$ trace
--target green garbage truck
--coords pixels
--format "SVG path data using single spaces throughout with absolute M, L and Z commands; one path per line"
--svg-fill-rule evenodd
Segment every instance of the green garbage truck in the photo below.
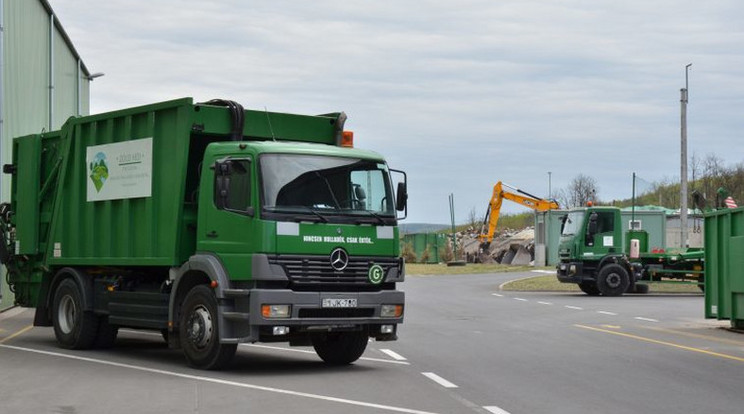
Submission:
M 557 277 L 560 282 L 577 284 L 582 291 L 589 295 L 618 296 L 627 293 L 648 293 L 648 284 L 657 283 L 696 284 L 702 289 L 704 282 L 704 249 L 694 248 L 648 251 L 648 234 L 640 230 L 629 230 L 625 236 L 622 232 L 621 214 L 619 208 L 608 206 L 591 206 L 568 210 L 564 218 L 558 251 L 560 260 L 557 266 Z
M 12 162 L 3 166 L 3 173 L 11 175 L 11 202 L 0 206 L 0 256 L 17 305 L 35 308 L 34 326 L 52 326 L 58 344 L 68 350 L 112 347 L 120 327 L 160 331 L 172 349 L 181 349 L 189 365 L 202 369 L 219 369 L 230 362 L 239 343 L 276 342 L 313 347 L 321 359 L 330 364 L 350 364 L 361 356 L 370 337 L 380 341 L 397 340 L 397 326 L 403 322 L 405 295 L 395 287 L 404 280 L 404 261 L 400 258 L 397 222 L 407 214 L 406 173 L 389 168 L 381 154 L 353 147 L 353 132 L 344 130 L 346 115 L 341 112 L 314 116 L 246 110 L 236 102 L 221 99 L 197 104 L 191 97 L 68 120 L 60 130 L 14 138 Z

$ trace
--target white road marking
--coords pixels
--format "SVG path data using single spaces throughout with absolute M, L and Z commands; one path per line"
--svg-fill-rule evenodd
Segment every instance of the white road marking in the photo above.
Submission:
M 613 312 L 605 311 L 597 311 L 597 313 L 607 315 L 613 316 L 617 316 L 618 314 Z
M 512 299 L 519 301 L 527 302 L 529 300 L 522 298 L 516 298 L 516 297 Z
M 215 378 L 187 374 L 171 371 L 109 361 L 54 352 L 0 344 L 0 348 L 39 354 L 110 366 L 180 378 L 190 380 L 269 392 L 337 403 L 374 408 L 390 411 L 414 414 L 435 414 L 430 412 L 366 402 L 316 394 L 295 391 L 251 384 Z
M 641 317 L 635 317 L 634 319 L 643 321 L 654 322 L 659 322 L 659 320 L 649 318 Z
M 380 349 L 380 351 L 386 354 L 391 357 L 397 361 L 405 361 L 408 359 L 389 349 Z
M 549 302 L 544 302 L 541 301 L 537 302 L 538 304 L 547 305 L 553 305 L 553 304 Z
M 446 388 L 458 388 L 458 386 L 432 372 L 424 372 L 421 374 L 442 386 Z
M 505 295 L 494 293 L 491 295 L 499 297 L 503 297 Z
M 570 309 L 579 310 L 583 310 L 583 308 L 575 306 L 567 305 L 566 305 L 563 307 Z
M 484 406 L 483 408 L 491 413 L 496 414 L 510 414 L 508 411 L 504 410 L 497 406 Z
M 240 344 L 241 347 L 249 347 L 290 352 L 307 354 L 316 355 L 316 352 L 304 349 L 282 347 L 259 344 Z M 375 362 L 379 362 L 404 365 L 410 365 L 410 363 L 406 362 L 375 358 L 361 357 L 360 360 L 363 360 Z M 127 329 L 123 329 L 119 331 L 134 334 L 148 336 L 154 336 L 161 337 L 161 333 Z
M 530 272 L 535 273 L 553 274 L 557 273 L 556 272 L 555 270 L 543 270 L 539 269 L 537 270 L 533 270 Z

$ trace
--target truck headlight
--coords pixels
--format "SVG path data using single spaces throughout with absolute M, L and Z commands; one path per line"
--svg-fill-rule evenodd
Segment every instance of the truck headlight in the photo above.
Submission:
M 262 305 L 262 316 L 265 318 L 287 318 L 291 317 L 291 305 L 266 304 L 267 305 Z
M 403 305 L 382 305 L 381 310 L 380 316 L 384 318 L 400 318 L 403 314 Z

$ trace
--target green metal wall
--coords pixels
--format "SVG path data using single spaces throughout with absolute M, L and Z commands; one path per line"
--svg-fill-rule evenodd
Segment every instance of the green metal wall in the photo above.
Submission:
M 0 108 L 0 165 L 10 163 L 13 137 L 57 129 L 72 115 L 88 115 L 89 105 L 89 74 L 56 16 L 52 19 L 53 11 L 47 0 L 0 0 L 1 21 L 0 42 L 2 49 Z M 5 282 L 5 271 L 3 267 L 0 277 L 0 310 L 12 306 L 14 299 Z M 10 198 L 10 178 L 3 174 L 0 178 L 0 201 L 7 202 Z
M 428 245 L 429 249 L 429 260 L 425 263 L 437 263 L 442 262 L 441 255 L 444 251 L 445 245 L 452 236 L 442 233 L 419 233 L 417 234 L 408 234 L 403 237 L 403 243 L 411 243 L 417 258 L 417 262 L 419 262 L 423 253 Z
M 706 318 L 729 319 L 733 328 L 744 329 L 744 208 L 720 210 L 706 214 L 704 239 L 705 251 L 705 314 Z

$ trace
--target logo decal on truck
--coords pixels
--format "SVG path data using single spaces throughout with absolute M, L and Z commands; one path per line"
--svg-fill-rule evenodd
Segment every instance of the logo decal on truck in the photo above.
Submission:
M 384 272 L 383 268 L 379 265 L 375 264 L 375 265 L 371 266 L 368 273 L 368 280 L 373 284 L 379 284 L 383 281 L 384 277 Z
M 98 152 L 95 156 L 93 160 L 89 165 L 90 178 L 95 186 L 96 192 L 100 192 L 104 184 L 109 176 L 109 172 L 108 167 L 106 163 L 106 156 L 103 152 Z
M 86 147 L 86 163 L 89 173 L 87 183 L 87 202 L 95 201 L 151 197 L 152 188 L 153 138 L 144 138 L 115 143 L 91 146 Z

